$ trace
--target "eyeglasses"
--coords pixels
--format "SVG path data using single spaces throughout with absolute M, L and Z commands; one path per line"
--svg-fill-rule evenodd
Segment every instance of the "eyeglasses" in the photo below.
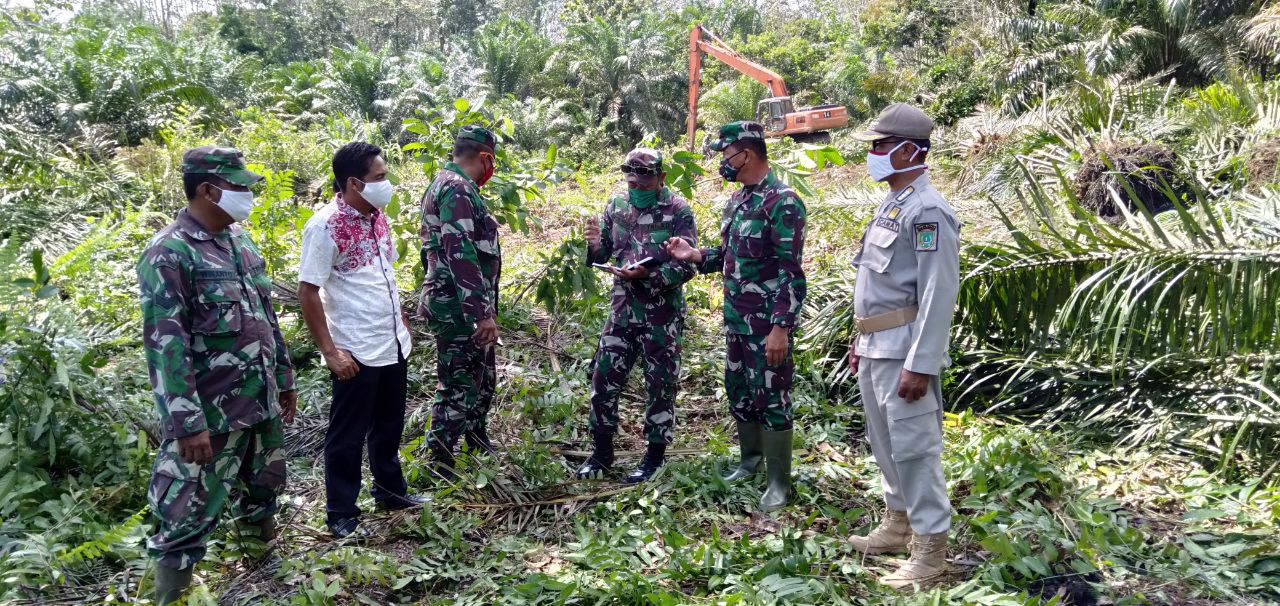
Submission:
M 660 170 L 656 168 L 645 166 L 636 166 L 627 164 L 623 164 L 620 168 L 621 172 L 625 175 L 634 175 L 644 177 L 659 175 Z
M 906 139 L 882 139 L 872 143 L 872 151 L 888 151 L 894 146 L 903 142 Z

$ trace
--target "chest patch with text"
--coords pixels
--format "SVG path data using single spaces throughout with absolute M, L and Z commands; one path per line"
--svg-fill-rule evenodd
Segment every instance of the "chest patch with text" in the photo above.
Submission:
M 876 226 L 891 230 L 896 233 L 900 231 L 900 227 L 899 222 L 887 217 L 883 216 L 877 218 L 875 222 Z

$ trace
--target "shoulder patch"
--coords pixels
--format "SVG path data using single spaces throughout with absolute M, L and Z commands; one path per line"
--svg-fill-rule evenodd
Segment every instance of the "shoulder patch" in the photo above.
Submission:
M 915 192 L 914 187 L 912 186 L 908 186 L 903 190 L 895 197 L 895 201 L 901 203 L 908 197 Z
M 929 223 L 918 223 L 914 224 L 915 241 L 915 250 L 923 252 L 932 252 L 937 250 L 938 243 L 937 238 L 939 229 L 939 225 L 936 221 Z

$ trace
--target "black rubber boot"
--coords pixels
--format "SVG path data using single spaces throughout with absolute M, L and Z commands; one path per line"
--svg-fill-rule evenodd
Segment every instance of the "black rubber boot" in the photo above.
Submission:
M 760 510 L 767 512 L 776 510 L 785 506 L 790 492 L 791 483 L 792 429 L 782 431 L 763 431 L 763 448 L 766 465 L 767 488 L 760 501 Z
M 665 463 L 665 458 L 666 444 L 661 444 L 649 443 L 645 454 L 638 467 L 625 478 L 625 482 L 632 484 L 647 481 Z
M 155 581 L 154 598 L 158 606 L 163 606 L 177 602 L 192 583 L 194 566 L 183 569 L 175 569 L 156 563 L 155 568 Z
M 487 435 L 487 430 L 484 428 L 480 428 L 466 432 L 464 436 L 466 447 L 473 452 L 482 452 L 494 457 L 498 456 L 498 451 Z
M 593 437 L 593 452 L 587 460 L 579 469 L 576 474 L 577 478 L 581 480 L 592 479 L 600 479 L 611 470 L 614 460 L 613 433 L 595 433 Z
M 746 422 L 738 421 L 737 426 L 741 455 L 739 465 L 733 472 L 721 477 L 725 482 L 734 482 L 748 478 L 755 474 L 763 458 L 762 442 L 763 438 L 763 429 L 761 424 L 754 422 Z

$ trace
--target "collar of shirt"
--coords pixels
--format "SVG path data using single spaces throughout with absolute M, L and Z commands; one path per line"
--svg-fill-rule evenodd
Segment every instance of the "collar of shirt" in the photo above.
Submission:
M 894 200 L 901 192 L 905 191 L 909 188 L 911 188 L 918 192 L 927 187 L 931 186 L 928 172 L 927 170 L 923 172 L 914 180 L 909 184 L 901 189 L 894 191 L 890 191 L 887 196 L 887 200 Z
M 743 199 L 749 199 L 753 194 L 761 192 L 774 187 L 779 183 L 779 180 L 771 169 L 759 183 L 748 185 L 743 185 L 739 192 Z
M 373 208 L 368 216 L 366 216 L 345 201 L 344 197 L 340 191 L 339 193 L 335 193 L 335 201 L 337 204 L 338 211 L 347 216 L 368 221 L 372 223 L 376 222 L 381 214 L 380 210 Z
M 447 162 L 444 168 L 459 175 L 475 188 L 478 190 L 478 186 L 476 184 L 458 165 L 453 162 Z

